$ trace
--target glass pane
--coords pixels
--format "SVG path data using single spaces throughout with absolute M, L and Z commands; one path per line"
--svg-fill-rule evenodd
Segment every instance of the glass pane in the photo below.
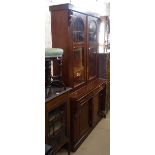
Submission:
M 97 45 L 98 47 L 97 42 L 97 25 L 96 20 L 98 19 L 91 17 L 89 19 L 89 26 L 88 24 L 89 28 L 88 26 L 89 30 L 88 29 L 89 37 L 89 43 L 88 47 L 89 45 L 88 49 L 89 47 L 88 56 L 88 79 L 90 80 L 96 77 L 96 67 L 97 63 L 96 65 L 97 61 L 96 63 L 97 55 Z
M 74 44 L 76 42 L 83 42 L 84 40 L 84 25 L 83 21 L 81 17 L 75 17 L 73 20 L 73 24 L 72 22 L 73 26 L 73 40 Z
M 88 72 L 89 74 L 88 73 L 88 78 L 91 79 L 95 77 L 96 75 L 96 54 L 97 50 L 96 47 L 92 47 L 94 48 L 89 48 L 89 55 L 88 59 L 89 61 Z
M 90 21 L 89 26 L 89 41 L 93 41 L 93 42 L 97 40 L 97 26 L 95 22 L 96 21 Z
M 99 34 L 99 53 L 103 53 L 104 51 L 104 43 L 105 33 L 104 35 L 105 31 L 104 33 L 105 29 L 105 24 L 103 21 L 100 25 Z
M 84 82 L 85 78 L 84 73 L 84 48 L 77 48 L 79 49 L 74 49 L 73 53 L 74 51 L 74 86 L 76 86 Z

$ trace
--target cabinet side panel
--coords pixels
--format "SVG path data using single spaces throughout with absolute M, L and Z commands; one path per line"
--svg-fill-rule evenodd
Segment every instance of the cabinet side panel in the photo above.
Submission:
M 100 118 L 98 112 L 99 114 L 99 94 L 97 93 L 93 98 L 93 124 L 94 126 L 99 122 Z
M 57 11 L 53 11 L 51 14 L 51 21 L 52 39 L 52 47 L 55 48 L 62 48 L 64 51 L 62 63 L 62 76 L 63 80 L 66 85 L 67 86 L 71 86 L 71 81 L 68 81 L 69 75 L 70 69 L 69 71 L 69 66 L 72 66 L 71 61 L 68 61 L 68 58 L 71 57 L 71 53 L 70 52 L 71 46 L 69 38 L 69 33 L 68 16 L 68 10 L 59 10 Z
M 88 16 L 87 19 L 87 81 L 90 82 L 97 78 L 98 78 L 98 54 L 99 50 L 98 52 L 99 44 L 99 26 L 100 22 L 99 18 L 94 17 L 90 16 Z

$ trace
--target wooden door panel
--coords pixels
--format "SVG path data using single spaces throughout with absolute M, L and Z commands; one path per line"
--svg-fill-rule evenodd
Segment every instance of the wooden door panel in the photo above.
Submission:
M 99 120 L 100 119 L 99 114 L 99 94 L 96 94 L 93 98 L 93 125 L 97 124 L 97 123 Z
M 88 101 L 83 104 L 79 113 L 79 115 L 80 121 L 79 119 L 80 123 L 79 128 L 80 132 L 79 130 L 80 136 L 81 137 L 89 128 L 89 102 Z

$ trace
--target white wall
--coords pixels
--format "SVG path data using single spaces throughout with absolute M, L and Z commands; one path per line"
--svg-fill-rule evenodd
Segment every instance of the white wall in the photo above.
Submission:
M 96 5 L 96 9 L 100 15 L 101 14 L 103 16 L 110 16 L 110 1 L 108 0 L 98 0 Z
M 45 48 L 51 48 L 52 46 L 51 30 L 51 17 L 49 9 L 49 5 L 51 4 L 49 0 L 46 1 L 46 5 L 45 8 L 46 6 L 45 19 Z

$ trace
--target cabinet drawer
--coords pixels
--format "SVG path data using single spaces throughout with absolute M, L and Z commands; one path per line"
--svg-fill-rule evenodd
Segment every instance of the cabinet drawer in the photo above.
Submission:
M 85 103 L 86 102 L 89 100 L 93 99 L 93 97 L 97 95 L 98 93 L 99 95 L 99 92 L 104 88 L 102 86 L 100 87 L 99 88 L 92 92 L 88 95 L 78 101 L 78 107 L 81 108 Z
M 93 95 L 93 93 L 92 93 L 87 96 L 81 99 L 79 102 L 80 107 L 84 105 L 84 103 L 91 99 L 92 99 Z
M 89 100 L 85 100 L 82 102 L 80 102 L 79 107 L 80 108 L 84 106 L 88 101 Z
M 102 86 L 98 87 L 98 89 L 96 89 L 93 93 L 93 95 L 95 95 L 99 93 L 99 92 L 105 87 Z

